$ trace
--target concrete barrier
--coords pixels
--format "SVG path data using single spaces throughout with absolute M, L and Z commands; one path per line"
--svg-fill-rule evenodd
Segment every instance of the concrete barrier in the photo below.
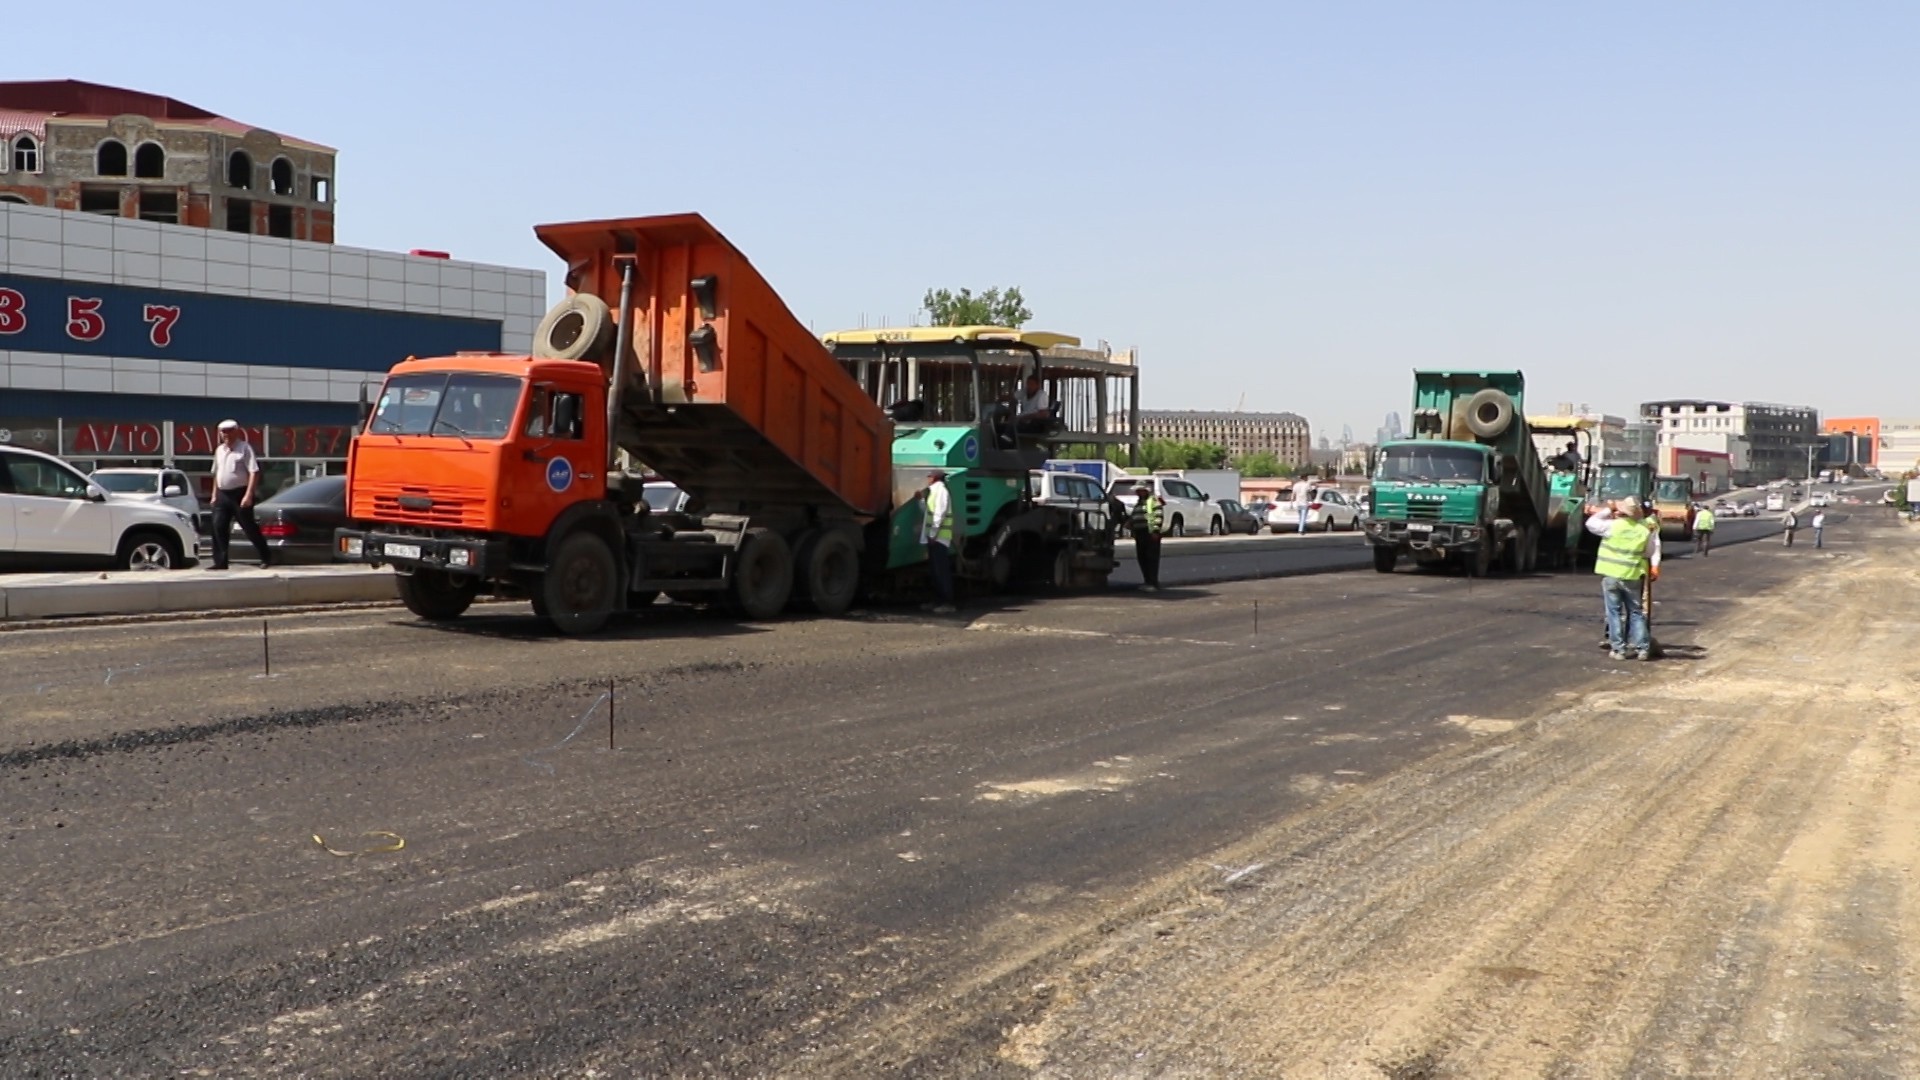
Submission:
M 390 601 L 398 598 L 391 570 L 324 566 L 264 570 L 140 572 L 69 574 L 0 575 L 0 620 L 13 621 L 68 617 L 133 615 L 296 606 L 316 604 Z

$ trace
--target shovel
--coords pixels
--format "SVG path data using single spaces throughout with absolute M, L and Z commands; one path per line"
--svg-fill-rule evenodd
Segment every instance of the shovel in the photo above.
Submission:
M 1663 655 L 1661 647 L 1654 635 L 1654 616 L 1653 580 L 1650 574 L 1642 576 L 1642 604 L 1648 631 L 1648 651 L 1650 656 L 1657 659 Z

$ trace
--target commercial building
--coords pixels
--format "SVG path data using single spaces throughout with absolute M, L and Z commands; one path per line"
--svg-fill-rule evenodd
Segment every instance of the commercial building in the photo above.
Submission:
M 1745 485 L 1810 474 L 1820 448 L 1818 413 L 1812 407 L 1690 399 L 1642 403 L 1641 420 L 1656 427 L 1660 460 L 1665 460 L 1673 449 L 1701 450 L 1728 455 L 1733 483 Z
M 1856 469 L 1877 466 L 1882 423 L 1875 417 L 1824 418 L 1821 428 L 1826 443 L 1820 459 L 1823 467 Z
M 1670 447 L 1656 465 L 1656 470 L 1664 475 L 1689 477 L 1693 482 L 1695 496 L 1709 496 L 1727 492 L 1733 487 L 1729 454 L 1719 452 Z
M 364 395 L 398 359 L 466 350 L 526 351 L 546 301 L 545 272 L 457 261 L 432 252 L 390 253 L 334 245 L 334 152 L 328 147 L 240 124 L 171 99 L 91 83 L 0 83 L 0 405 L 0 441 L 57 454 L 84 468 L 113 465 L 178 466 L 206 487 L 217 421 L 234 417 L 248 428 L 272 491 L 302 478 L 341 470 Z
M 1887 477 L 1897 477 L 1909 471 L 1920 470 L 1920 418 L 1882 418 L 1879 424 L 1875 465 Z
M 1254 453 L 1271 452 L 1287 465 L 1298 468 L 1309 463 L 1312 452 L 1310 427 L 1305 418 L 1295 413 L 1179 410 L 1142 410 L 1138 413 L 1141 438 L 1212 444 L 1226 447 L 1231 457 L 1237 459 Z

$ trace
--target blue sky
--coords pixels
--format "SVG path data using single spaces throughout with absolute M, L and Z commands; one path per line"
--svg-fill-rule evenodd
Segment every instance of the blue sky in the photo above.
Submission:
M 149 90 L 338 148 L 339 242 L 385 249 L 440 248 L 463 258 L 559 270 L 529 231 L 535 222 L 693 210 L 709 216 L 817 329 L 911 319 L 928 286 L 1020 285 L 1043 327 L 1140 348 L 1149 407 L 1298 410 L 1320 431 L 1369 438 L 1387 410 L 1406 412 L 1413 366 L 1522 367 L 1536 412 L 1569 399 L 1620 413 L 1654 397 L 1705 396 L 1812 404 L 1829 414 L 1920 415 L 1920 144 L 1912 137 L 1920 99 L 1920 5 L 1737 3 L 861 3 L 370 4 L 351 1 L 155 19 L 150 5 L 93 4 L 86 22 L 127 32 L 77 34 L 57 5 L 8 12 L 6 78 L 76 78 Z

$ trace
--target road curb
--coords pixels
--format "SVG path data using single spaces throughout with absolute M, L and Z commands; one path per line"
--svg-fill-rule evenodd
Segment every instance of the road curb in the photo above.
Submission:
M 180 571 L 58 581 L 0 582 L 0 626 L 86 618 L 144 616 L 179 617 L 216 611 L 227 612 L 260 609 L 288 610 L 331 604 L 393 602 L 399 598 L 393 574 L 385 570 L 315 573 L 236 573 L 230 576 Z

